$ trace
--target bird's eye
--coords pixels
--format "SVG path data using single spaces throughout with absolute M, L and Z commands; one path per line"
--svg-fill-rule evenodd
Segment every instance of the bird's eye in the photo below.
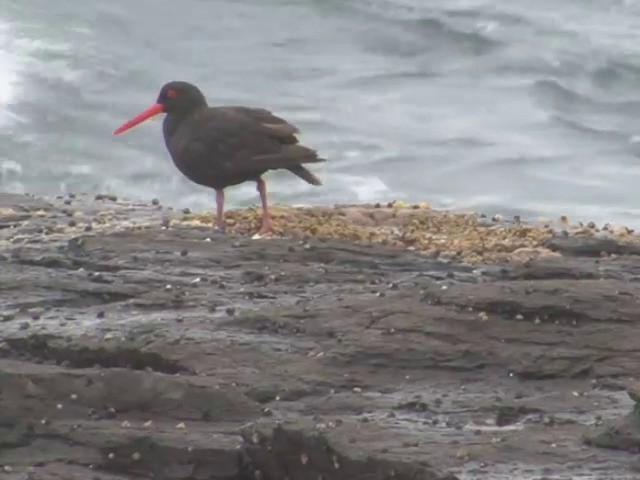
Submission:
M 177 92 L 175 90 L 171 89 L 170 89 L 166 92 L 166 96 L 169 98 L 175 98 L 177 96 Z

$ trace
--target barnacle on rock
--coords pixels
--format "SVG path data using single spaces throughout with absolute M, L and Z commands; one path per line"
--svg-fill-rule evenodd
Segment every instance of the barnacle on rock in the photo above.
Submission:
M 345 205 L 309 207 L 292 207 L 276 205 L 271 208 L 275 237 L 294 237 L 333 238 L 349 240 L 359 243 L 373 243 L 412 250 L 431 255 L 436 251 L 445 256 L 459 259 L 468 263 L 493 262 L 511 260 L 511 254 L 518 252 L 513 259 L 519 261 L 527 253 L 537 256 L 553 253 L 543 247 L 544 242 L 552 235 L 552 230 L 541 226 L 502 222 L 491 224 L 480 224 L 478 215 L 469 213 L 454 213 L 429 209 L 427 204 L 406 205 L 396 202 L 388 205 Z M 260 228 L 261 212 L 256 207 L 228 211 L 224 217 L 228 232 L 244 235 L 250 235 Z M 214 219 L 213 214 L 193 213 L 183 216 L 182 223 L 186 225 L 211 225 Z

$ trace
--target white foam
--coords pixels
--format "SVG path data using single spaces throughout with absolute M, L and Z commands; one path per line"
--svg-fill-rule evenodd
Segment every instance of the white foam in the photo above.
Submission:
M 43 53 L 65 53 L 70 51 L 72 47 L 68 43 L 53 42 L 22 37 L 10 22 L 0 18 L 0 125 L 6 125 L 22 120 L 14 113 L 10 112 L 9 107 L 16 104 L 20 101 L 21 93 L 20 85 L 23 72 L 30 71 L 36 71 L 47 78 L 59 78 L 67 82 L 78 82 L 81 78 L 80 72 L 73 70 L 67 61 L 62 59 L 50 60 L 41 60 L 37 58 Z
M 16 90 L 16 85 L 18 78 L 18 62 L 12 48 L 12 42 L 13 34 L 8 24 L 0 18 L 0 122 L 9 117 L 5 113 L 6 106 L 15 102 Z
M 347 189 L 355 194 L 359 202 L 369 202 L 379 200 L 387 194 L 391 192 L 385 183 L 380 179 L 374 176 L 360 176 L 343 174 L 338 177 L 341 182 L 343 182 Z
M 19 181 L 23 170 L 20 164 L 13 160 L 0 160 L 0 181 L 2 185 L 2 190 L 6 192 L 17 193 L 25 193 L 25 186 Z
M 82 79 L 82 72 L 72 67 L 69 58 L 47 58 L 49 54 L 54 54 L 63 55 L 68 54 L 74 49 L 69 43 L 62 43 L 22 37 L 24 38 L 16 38 L 11 42 L 13 50 L 19 54 L 17 61 L 18 69 L 24 69 L 36 72 L 42 77 L 53 80 L 60 79 L 67 83 L 79 85 Z
M 0 176 L 4 176 L 6 175 L 13 174 L 18 176 L 22 174 L 23 170 L 21 165 L 13 160 L 5 160 L 0 162 Z

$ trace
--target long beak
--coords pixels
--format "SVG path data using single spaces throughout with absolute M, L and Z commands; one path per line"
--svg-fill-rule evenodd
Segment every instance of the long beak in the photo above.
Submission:
M 154 104 L 142 112 L 132 119 L 124 123 L 113 132 L 114 135 L 117 135 L 141 123 L 151 117 L 163 112 L 165 107 L 161 104 Z

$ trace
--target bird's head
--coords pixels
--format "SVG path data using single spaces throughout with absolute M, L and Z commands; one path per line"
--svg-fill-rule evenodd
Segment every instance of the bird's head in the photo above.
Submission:
M 123 124 L 114 131 L 115 136 L 131 128 L 160 113 L 183 115 L 187 114 L 199 108 L 207 105 L 205 97 L 200 90 L 196 86 L 184 81 L 173 81 L 167 83 L 162 87 L 155 103 L 133 118 Z

